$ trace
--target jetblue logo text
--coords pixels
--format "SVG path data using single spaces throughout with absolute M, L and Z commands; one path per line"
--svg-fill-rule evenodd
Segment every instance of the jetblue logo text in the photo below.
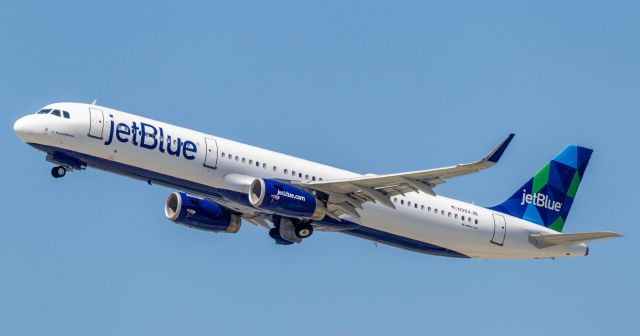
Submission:
M 554 201 L 550 199 L 547 195 L 540 193 L 528 194 L 526 190 L 523 190 L 521 205 L 528 204 L 532 204 L 538 207 L 544 208 L 558 212 L 561 210 L 562 204 L 561 202 Z
M 134 122 L 130 126 L 123 123 L 118 123 L 117 127 L 112 119 L 110 122 L 110 133 L 108 139 L 103 145 L 110 145 L 114 140 L 114 136 L 117 141 L 124 143 L 131 142 L 134 146 L 138 146 L 145 149 L 154 150 L 156 149 L 162 153 L 178 157 L 182 156 L 188 160 L 194 160 L 197 152 L 197 147 L 195 143 L 188 140 L 184 141 L 180 138 L 169 135 L 165 135 L 162 127 L 157 127 L 140 121 L 139 125 Z
M 287 191 L 277 190 L 277 195 L 275 196 L 282 196 L 293 199 L 298 200 L 304 202 L 306 201 L 306 198 L 304 196 L 291 193 Z

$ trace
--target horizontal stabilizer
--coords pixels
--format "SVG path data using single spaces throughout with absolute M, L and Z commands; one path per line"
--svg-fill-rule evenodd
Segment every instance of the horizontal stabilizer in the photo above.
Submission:
M 555 245 L 570 245 L 589 242 L 590 241 L 613 238 L 622 237 L 622 235 L 614 232 L 589 232 L 587 233 L 559 234 L 530 234 L 529 237 L 532 244 L 539 248 L 543 248 Z

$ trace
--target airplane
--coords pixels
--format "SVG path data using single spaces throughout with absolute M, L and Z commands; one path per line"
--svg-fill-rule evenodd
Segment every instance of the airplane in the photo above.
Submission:
M 23 142 L 46 154 L 46 160 L 55 165 L 50 172 L 55 179 L 91 167 L 177 190 L 169 194 L 164 205 L 165 216 L 174 223 L 209 232 L 237 233 L 243 221 L 265 228 L 278 245 L 298 244 L 311 236 L 314 231 L 339 232 L 412 251 L 439 256 L 484 259 L 541 259 L 588 255 L 587 242 L 623 236 L 612 232 L 561 233 L 592 153 L 592 149 L 570 144 L 537 172 L 507 200 L 493 207 L 484 207 L 444 197 L 435 192 L 437 186 L 459 176 L 475 173 L 493 166 L 498 162 L 513 138 L 513 133 L 479 161 L 440 168 L 389 174 L 360 174 L 146 118 L 94 104 L 76 103 L 53 103 L 16 121 L 13 130 Z

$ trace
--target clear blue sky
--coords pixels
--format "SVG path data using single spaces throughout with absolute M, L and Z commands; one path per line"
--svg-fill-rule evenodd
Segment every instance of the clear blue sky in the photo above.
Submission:
M 299 1 L 237 1 L 214 4 L 210 1 L 138 2 L 110 0 L 100 4 L 86 1 L 14 1 L 0 5 L 0 114 L 3 157 L 0 240 L 0 335 L 244 335 L 267 334 L 294 335 L 486 334 L 499 335 L 582 334 L 637 334 L 639 217 L 637 209 L 640 88 L 640 7 L 636 1 L 473 1 L 429 3 L 425 1 L 324 1 L 303 4 Z M 488 206 L 501 202 L 566 144 L 575 143 L 596 149 L 565 228 L 567 232 L 610 230 L 628 235 L 621 239 L 593 243 L 588 258 L 532 261 L 457 260 L 417 254 L 334 233 L 317 234 L 303 244 L 287 247 L 275 246 L 265 230 L 246 224 L 238 235 L 209 234 L 175 225 L 164 218 L 162 207 L 169 190 L 92 170 L 53 180 L 43 156 L 17 140 L 11 127 L 16 119 L 54 101 L 90 102 L 96 97 L 100 104 L 359 172 L 386 173 L 436 167 L 479 159 L 510 131 L 518 134 L 498 166 L 488 171 L 450 181 L 436 190 L 441 194 Z

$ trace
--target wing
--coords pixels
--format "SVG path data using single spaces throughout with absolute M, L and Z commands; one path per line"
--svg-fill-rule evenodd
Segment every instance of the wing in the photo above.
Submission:
M 529 236 L 531 241 L 536 247 L 541 248 L 556 245 L 571 245 L 581 243 L 585 243 L 591 241 L 604 239 L 621 237 L 622 235 L 612 232 L 590 232 L 586 233 L 562 234 L 532 234 Z
M 349 179 L 309 182 L 297 182 L 298 185 L 324 193 L 329 196 L 328 212 L 335 218 L 345 213 L 359 219 L 356 208 L 361 208 L 364 202 L 376 202 L 387 206 L 391 208 L 395 208 L 389 197 L 410 192 L 418 191 L 434 195 L 433 187 L 445 183 L 448 179 L 477 172 L 489 168 L 496 164 L 515 135 L 510 135 L 482 159 L 475 162 L 434 169 L 383 175 L 368 175 Z

